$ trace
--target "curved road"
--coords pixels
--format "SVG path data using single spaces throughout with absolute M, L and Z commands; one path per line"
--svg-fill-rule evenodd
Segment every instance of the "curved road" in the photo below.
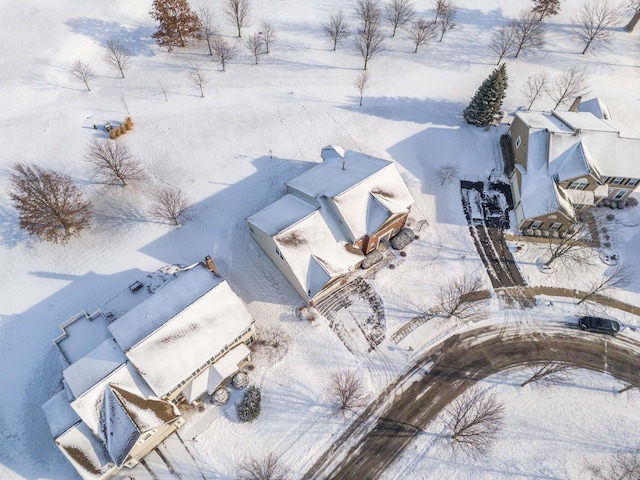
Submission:
M 343 479 L 347 478 L 376 479 L 400 454 L 421 431 L 455 398 L 475 383 L 497 372 L 537 361 L 549 360 L 566 362 L 579 367 L 610 374 L 629 383 L 640 384 L 639 360 L 640 342 L 622 334 L 614 337 L 582 332 L 573 324 L 546 324 L 535 327 L 512 324 L 473 330 L 452 336 L 422 356 L 413 368 L 381 394 L 351 426 L 331 446 L 303 477 L 304 479 L 321 478 Z

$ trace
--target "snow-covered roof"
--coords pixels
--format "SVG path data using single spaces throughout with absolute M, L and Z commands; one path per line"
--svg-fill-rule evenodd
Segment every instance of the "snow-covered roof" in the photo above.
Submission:
M 558 118 L 544 112 L 528 111 L 516 112 L 515 116 L 523 121 L 530 129 L 539 130 L 544 130 L 555 133 L 573 133 L 573 129 L 564 123 Z
M 56 444 L 76 469 L 83 479 L 88 480 L 93 480 L 101 478 L 110 471 L 117 468 L 111 460 L 105 447 L 84 423 L 80 422 L 55 439 Z
M 57 437 L 67 430 L 72 426 L 81 421 L 76 412 L 70 406 L 68 397 L 65 390 L 61 390 L 47 401 L 43 406 L 43 410 L 53 438 Z
M 82 311 L 59 326 L 63 332 L 54 342 L 66 360 L 71 364 L 83 357 L 95 347 L 105 340 L 112 336 L 108 329 L 106 319 L 100 311 L 96 312 L 92 315 L 88 315 L 85 311 Z
M 551 112 L 552 115 L 560 119 L 564 123 L 570 127 L 575 131 L 580 130 L 584 130 L 604 132 L 615 132 L 615 129 L 599 118 L 590 112 L 584 112 L 558 111 L 556 110 Z
M 122 350 L 113 337 L 110 337 L 80 359 L 75 362 L 63 371 L 63 376 L 69 388 L 75 397 L 79 396 L 102 379 L 112 372 L 127 360 Z
M 336 228 L 332 229 L 329 225 L 337 223 L 335 218 L 331 218 L 331 213 L 329 209 L 324 208 L 313 213 L 275 236 L 274 240 L 298 281 L 307 293 L 311 299 L 333 278 L 347 274 L 350 268 L 362 260 L 363 254 L 358 250 L 353 248 L 347 238 L 340 234 L 340 230 Z
M 374 234 L 391 215 L 408 211 L 414 200 L 393 162 L 351 151 L 345 151 L 341 147 L 331 146 L 323 149 L 322 154 L 324 161 L 313 168 L 286 183 L 290 192 L 299 193 L 319 202 L 321 198 L 328 198 L 344 222 L 352 242 L 368 234 Z
M 582 142 L 578 142 L 573 144 L 565 151 L 557 157 L 549 159 L 549 172 L 550 176 L 557 176 L 559 181 L 566 181 L 589 173 L 591 164 L 587 158 L 591 156 L 585 150 Z
M 526 173 L 523 171 L 520 189 L 521 201 L 524 218 L 534 218 L 542 215 L 546 215 L 557 211 L 559 207 L 559 202 L 557 192 L 553 180 L 550 176 L 547 168 L 546 157 L 546 133 L 543 131 L 531 131 L 529 138 L 529 153 Z
M 178 312 L 173 309 L 167 310 L 163 323 L 153 320 L 157 328 L 125 352 L 127 356 L 156 395 L 163 396 L 192 374 L 226 346 L 230 344 L 252 324 L 253 320 L 240 300 L 225 281 L 218 278 L 213 282 L 208 280 L 214 276 L 205 267 L 197 267 L 180 276 L 144 303 L 154 300 L 157 307 L 162 307 L 163 301 L 172 305 L 185 305 L 187 298 L 192 300 Z M 136 327 L 138 318 L 132 319 L 131 323 Z M 178 297 L 182 297 L 185 301 L 176 301 Z M 207 290 L 203 292 L 203 285 L 208 286 Z M 155 312 L 154 308 L 146 311 Z
M 174 420 L 180 415 L 176 407 L 171 403 L 154 397 L 152 392 L 131 363 L 126 362 L 82 395 L 71 402 L 71 406 L 81 419 L 95 436 L 102 441 L 111 459 L 118 465 L 122 464 L 141 434 Z
M 319 205 L 313 204 L 293 194 L 288 194 L 246 219 L 250 224 L 254 225 L 267 234 L 272 236 L 291 226 L 316 210 L 319 209 Z
M 109 325 L 109 329 L 123 350 L 126 352 L 185 309 L 195 301 L 210 291 L 224 280 L 214 275 L 204 267 L 197 265 L 189 270 L 179 272 L 179 277 L 166 283 L 154 294 Z
M 587 112 L 591 113 L 598 118 L 603 119 L 608 119 L 612 118 L 606 105 L 596 97 L 588 100 L 582 101 L 578 106 L 578 112 Z

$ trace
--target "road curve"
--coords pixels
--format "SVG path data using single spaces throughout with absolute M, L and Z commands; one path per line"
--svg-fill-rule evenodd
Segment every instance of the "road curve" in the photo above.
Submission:
M 530 363 L 548 360 L 567 362 L 578 367 L 609 374 L 630 383 L 640 383 L 640 343 L 633 338 L 623 335 L 612 337 L 583 332 L 566 324 L 550 325 L 546 323 L 537 327 L 527 327 L 526 331 L 517 324 L 488 327 L 469 331 L 450 337 L 419 358 L 414 367 L 378 397 L 356 421 L 333 444 L 302 478 L 359 479 L 374 479 L 384 472 L 419 433 L 454 399 L 478 381 L 498 372 Z M 400 391 L 397 387 L 415 376 L 417 381 Z M 427 374 L 417 377 L 415 373 L 429 364 L 433 364 Z M 347 455 L 339 454 L 339 465 L 335 453 L 342 452 L 349 447 Z M 391 394 L 396 395 L 391 402 L 385 401 Z

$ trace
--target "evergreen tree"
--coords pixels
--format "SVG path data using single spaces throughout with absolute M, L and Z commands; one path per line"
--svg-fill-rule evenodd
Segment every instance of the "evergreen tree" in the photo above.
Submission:
M 560 9 L 560 0 L 532 0 L 534 4 L 531 10 L 534 13 L 540 14 L 539 20 L 542 21 L 546 17 L 555 15 L 559 13 Z
M 508 84 L 508 76 L 506 70 L 506 64 L 504 62 L 493 71 L 476 92 L 470 103 L 464 110 L 463 115 L 466 122 L 472 125 L 483 126 L 489 125 L 502 106 Z
M 152 34 L 152 38 L 154 38 L 159 46 L 168 46 L 170 52 L 174 46 L 185 47 L 190 39 L 198 37 L 202 28 L 200 20 L 196 13 L 192 11 L 187 0 L 154 0 L 150 14 L 154 20 L 159 22 L 158 30 Z

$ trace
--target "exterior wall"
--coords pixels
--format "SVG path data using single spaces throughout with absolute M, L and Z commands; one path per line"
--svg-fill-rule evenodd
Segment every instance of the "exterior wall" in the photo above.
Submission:
M 362 250 L 365 255 L 369 253 L 377 248 L 381 239 L 388 235 L 389 238 L 397 234 L 402 229 L 406 222 L 408 217 L 408 213 L 402 214 L 393 216 L 373 235 L 371 237 L 367 236 L 360 240 L 360 244 L 358 245 Z
M 277 268 L 283 275 L 290 284 L 302 298 L 308 301 L 308 295 L 303 285 L 300 284 L 289 265 L 278 253 L 279 251 L 277 246 L 272 237 L 253 225 L 249 224 L 251 234 L 254 239 L 271 260 Z
M 632 192 L 634 192 L 640 185 L 640 181 L 634 185 L 628 185 L 629 182 L 637 181 L 639 179 L 627 177 L 605 177 L 604 180 L 605 185 L 607 185 L 608 189 L 608 194 L 606 198 L 613 201 L 624 202 Z M 624 195 L 617 199 L 614 197 L 620 192 L 624 192 Z M 618 178 L 622 178 L 622 181 L 619 183 L 613 183 Z
M 182 418 L 178 418 L 176 421 L 162 426 L 155 431 L 152 436 L 147 439 L 142 443 L 137 443 L 131 451 L 124 465 L 126 468 L 133 468 L 142 459 L 153 450 L 181 426 L 185 423 Z
M 573 182 L 581 180 L 585 180 L 588 182 L 587 186 L 583 189 L 580 190 L 585 191 L 595 191 L 598 186 L 598 179 L 592 174 L 588 174 L 586 175 L 582 175 L 578 177 L 573 178 L 569 180 L 557 183 L 559 184 L 557 185 L 565 190 L 569 190 L 569 187 Z
M 196 377 L 203 369 L 210 365 L 212 365 L 230 349 L 242 343 L 248 345 L 254 342 L 257 337 L 255 330 L 255 324 L 252 323 L 243 333 L 228 344 L 220 351 L 215 353 L 210 359 L 195 372 L 192 373 L 190 377 L 186 378 L 181 384 L 162 397 L 165 400 L 171 401 L 175 404 L 185 401 L 182 393 L 187 387 L 192 379 Z
M 573 224 L 572 220 L 560 212 L 556 212 L 556 213 L 530 218 L 523 219 L 518 226 L 519 229 L 523 231 L 530 228 L 536 222 L 543 222 L 536 230 L 543 232 L 553 232 L 550 227 L 555 223 L 561 223 L 561 226 L 555 230 L 558 234 L 565 233 Z M 549 236 L 549 234 L 540 234 L 543 236 Z
M 525 169 L 527 168 L 529 136 L 529 128 L 520 118 L 516 116 L 513 121 L 509 130 L 511 137 L 510 141 L 514 154 L 516 163 L 523 165 Z M 515 145 L 520 137 L 520 142 L 518 146 Z

